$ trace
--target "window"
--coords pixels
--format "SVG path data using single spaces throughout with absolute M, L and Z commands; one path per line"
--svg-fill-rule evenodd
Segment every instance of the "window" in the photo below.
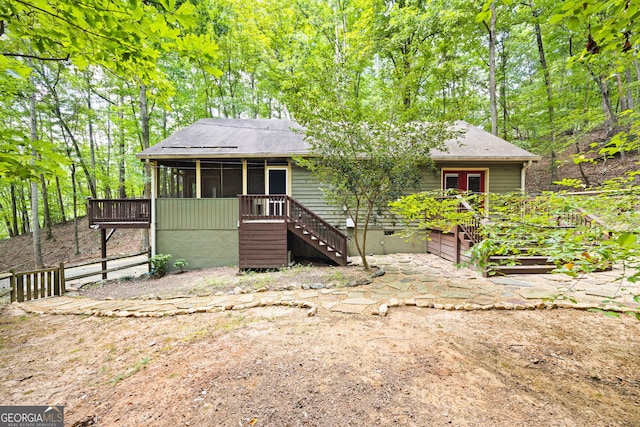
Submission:
M 212 162 L 201 161 L 201 198 L 226 198 L 237 197 L 238 194 L 242 194 L 242 161 Z
M 200 198 L 231 198 L 243 193 L 242 160 L 216 161 L 200 161 Z M 158 198 L 195 198 L 199 196 L 196 186 L 196 161 L 173 161 L 171 162 L 164 162 L 158 166 Z M 260 178 L 264 181 L 264 167 Z
M 165 198 L 196 198 L 196 167 L 195 162 L 168 162 L 158 166 L 158 197 Z

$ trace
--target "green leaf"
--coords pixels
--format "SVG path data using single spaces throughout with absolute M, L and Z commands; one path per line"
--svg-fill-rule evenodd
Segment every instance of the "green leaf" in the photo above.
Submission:
M 623 248 L 628 248 L 635 247 L 636 243 L 636 235 L 631 233 L 621 233 L 616 240 L 619 246 Z
M 575 16 L 571 16 L 566 20 L 567 24 L 567 28 L 572 31 L 577 31 L 579 28 L 580 24 L 580 20 Z

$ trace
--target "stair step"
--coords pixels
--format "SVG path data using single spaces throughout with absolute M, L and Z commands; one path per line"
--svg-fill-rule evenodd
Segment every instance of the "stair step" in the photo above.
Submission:
M 307 235 L 311 233 L 310 232 L 305 230 L 304 229 L 303 234 Z
M 493 266 L 489 267 L 488 272 L 495 272 L 503 275 L 518 274 L 546 274 L 557 268 L 552 265 L 517 265 L 515 266 Z
M 336 250 L 332 247 L 328 246 L 327 246 L 327 251 L 332 252 Z
M 555 265 L 550 261 L 548 256 L 540 255 L 528 255 L 524 256 L 515 256 L 515 260 L 513 256 L 490 256 L 489 259 L 490 262 L 495 262 L 499 263 L 504 262 L 510 262 L 515 261 L 516 264 L 521 265 Z
M 314 236 L 311 236 L 311 239 L 314 240 L 318 240 L 318 237 Z

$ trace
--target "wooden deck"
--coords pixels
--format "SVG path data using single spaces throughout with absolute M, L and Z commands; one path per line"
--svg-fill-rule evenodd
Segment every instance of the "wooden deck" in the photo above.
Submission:
M 138 228 L 149 228 L 151 220 L 151 203 L 150 199 L 88 199 L 87 206 L 87 210 L 90 228 L 95 229 Z

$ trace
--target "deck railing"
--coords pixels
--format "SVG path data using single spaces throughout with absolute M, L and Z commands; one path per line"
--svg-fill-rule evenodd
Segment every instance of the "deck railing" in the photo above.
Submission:
M 150 226 L 151 212 L 151 203 L 150 199 L 88 199 L 87 204 L 87 210 L 90 228 L 131 228 L 147 228 Z

